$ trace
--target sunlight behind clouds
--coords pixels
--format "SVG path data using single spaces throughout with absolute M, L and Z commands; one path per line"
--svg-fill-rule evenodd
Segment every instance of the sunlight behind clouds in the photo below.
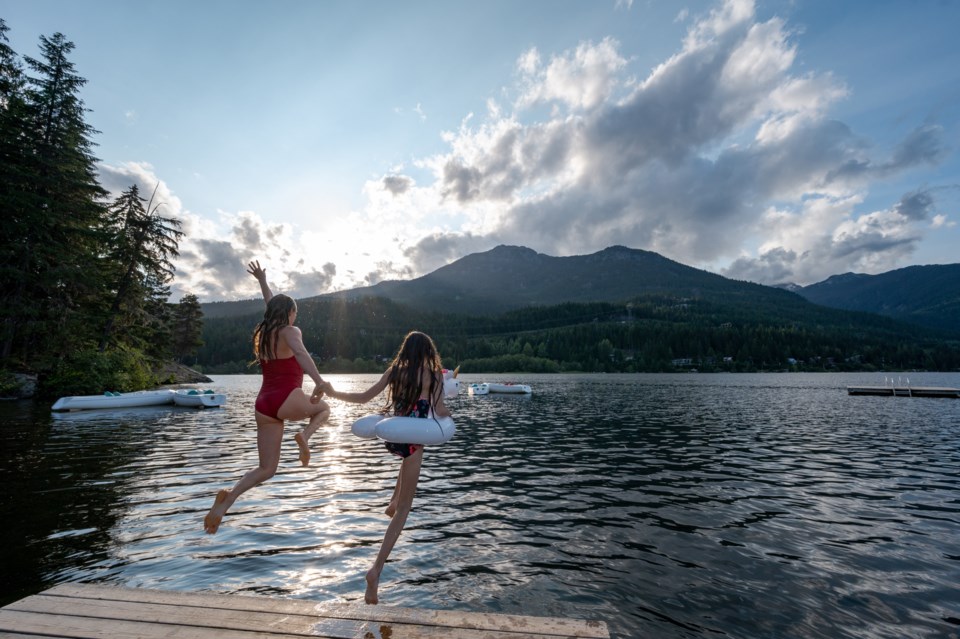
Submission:
M 822 120 L 831 103 L 844 97 L 848 91 L 828 73 L 791 74 L 797 53 L 781 18 L 755 24 L 752 2 L 729 2 L 691 25 L 682 50 L 660 65 L 626 97 L 613 98 L 626 88 L 626 63 L 613 40 L 583 44 L 544 63 L 538 50 L 529 49 L 518 58 L 519 94 L 514 115 L 506 116 L 489 109 L 487 120 L 446 136 L 452 152 L 434 160 L 445 201 L 464 207 L 492 204 L 497 227 L 482 230 L 491 241 L 524 245 L 551 254 L 595 251 L 615 243 L 651 249 L 690 265 L 741 255 L 726 272 L 768 283 L 785 276 L 810 281 L 818 269 L 801 265 L 803 260 L 779 260 L 777 269 L 764 277 L 765 255 L 819 255 L 820 265 L 895 265 L 920 238 L 908 220 L 878 214 L 853 215 L 863 198 L 860 193 L 879 171 L 897 171 L 937 156 L 938 135 L 910 134 L 899 146 L 893 162 L 869 157 L 869 149 L 844 124 Z M 741 253 L 744 235 L 765 237 L 755 265 Z M 571 112 L 550 111 L 546 120 L 533 109 L 543 101 L 558 101 Z M 752 144 L 723 147 L 726 142 L 753 128 L 756 132 Z M 770 202 L 783 201 L 781 218 L 765 217 Z M 462 236 L 452 232 L 449 241 L 455 244 Z M 469 235 L 470 245 L 477 245 L 477 235 Z
M 331 202 L 317 185 L 323 178 L 304 165 L 288 170 L 277 211 L 233 210 L 212 221 L 189 212 L 147 163 L 131 163 L 102 169 L 111 191 L 134 179 L 147 194 L 159 183 L 158 194 L 188 232 L 178 264 L 177 287 L 213 300 L 257 296 L 255 284 L 241 269 L 251 258 L 267 262 L 277 289 L 303 296 L 422 275 L 461 257 L 502 244 L 522 245 L 550 255 L 588 254 L 615 244 L 651 250 L 691 266 L 710 265 L 727 276 L 770 284 L 789 281 L 805 285 L 848 270 L 874 272 L 901 267 L 934 232 L 955 228 L 955 191 L 936 170 L 953 157 L 952 130 L 931 113 L 896 112 L 880 140 L 864 132 L 859 120 L 836 115 L 861 90 L 854 80 L 804 55 L 804 35 L 811 27 L 749 0 L 723 0 L 678 11 L 673 44 L 639 66 L 643 43 L 632 42 L 623 32 L 550 42 L 544 37 L 511 42 L 498 85 L 477 86 L 473 104 L 454 114 L 443 113 L 441 93 L 387 101 L 410 106 L 356 105 L 366 118 L 357 138 L 376 138 L 377 108 L 406 126 L 408 139 L 431 135 L 436 142 L 428 153 L 378 149 L 368 155 L 352 201 Z M 640 22 L 651 8 L 619 0 L 603 9 Z M 297 222 L 270 221 L 282 213 Z

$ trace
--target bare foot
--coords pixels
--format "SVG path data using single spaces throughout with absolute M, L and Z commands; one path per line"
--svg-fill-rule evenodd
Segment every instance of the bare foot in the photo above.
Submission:
M 384 512 L 387 516 L 392 518 L 396 512 L 397 506 L 396 502 L 391 501 L 388 505 Z
M 379 578 L 380 574 L 373 568 L 371 568 L 366 575 L 366 581 L 367 585 L 364 599 L 366 604 L 378 604 L 378 592 Z
M 294 438 L 299 448 L 299 459 L 303 467 L 304 466 L 308 466 L 310 461 L 311 455 L 307 442 L 302 433 L 297 433 Z
M 228 490 L 221 489 L 216 495 L 214 504 L 204 519 L 204 529 L 207 534 L 216 534 L 226 509 L 224 503 L 228 495 Z

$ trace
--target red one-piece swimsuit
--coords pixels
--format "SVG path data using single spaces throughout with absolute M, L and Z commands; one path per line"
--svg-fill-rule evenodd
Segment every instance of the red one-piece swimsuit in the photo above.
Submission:
M 262 371 L 262 385 L 255 403 L 256 411 L 273 418 L 278 419 L 277 414 L 280 408 L 292 391 L 302 387 L 304 373 L 302 368 L 294 356 L 288 358 L 268 360 L 260 360 Z

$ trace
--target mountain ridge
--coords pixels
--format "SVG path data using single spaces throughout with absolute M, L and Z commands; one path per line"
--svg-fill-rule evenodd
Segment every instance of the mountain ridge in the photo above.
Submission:
M 812 302 L 833 308 L 874 313 L 925 327 L 960 333 L 960 264 L 942 265 L 914 265 L 874 275 L 849 272 L 832 276 L 822 281 L 799 289 L 797 293 Z
M 740 298 L 747 304 L 776 305 L 802 310 L 801 300 L 834 309 L 872 313 L 935 329 L 960 334 L 960 264 L 913 266 L 877 275 L 843 273 L 809 286 L 786 285 L 768 286 L 729 278 L 671 260 L 655 252 L 615 245 L 591 254 L 558 257 L 542 254 L 524 246 L 500 245 L 487 251 L 470 254 L 420 277 L 409 280 L 387 280 L 373 285 L 319 295 L 301 300 L 355 300 L 367 297 L 382 297 L 399 304 L 451 314 L 489 316 L 529 307 L 547 307 L 567 303 L 627 303 L 639 297 L 652 295 L 724 301 Z M 262 312 L 262 300 L 203 303 L 205 317 L 221 317 Z
M 434 309 L 441 312 L 490 315 L 532 306 L 551 306 L 564 303 L 625 302 L 642 295 L 663 294 L 693 297 L 748 291 L 768 295 L 782 294 L 775 288 L 731 279 L 677 262 L 653 252 L 616 245 L 592 254 L 560 257 L 545 255 L 524 247 L 501 245 L 488 251 L 469 255 L 414 280 L 381 282 L 375 285 L 327 294 L 318 297 L 352 299 L 368 296 L 384 296 L 396 302 L 410 305 L 430 300 Z

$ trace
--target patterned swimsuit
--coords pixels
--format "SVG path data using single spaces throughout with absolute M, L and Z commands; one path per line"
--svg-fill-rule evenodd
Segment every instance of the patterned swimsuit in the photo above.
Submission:
M 429 399 L 419 399 L 416 404 L 406 411 L 401 408 L 395 410 L 395 415 L 419 418 L 427 418 L 431 417 L 431 407 Z M 403 458 L 409 457 L 423 447 L 421 444 L 412 444 L 385 442 L 386 449 L 393 454 Z

